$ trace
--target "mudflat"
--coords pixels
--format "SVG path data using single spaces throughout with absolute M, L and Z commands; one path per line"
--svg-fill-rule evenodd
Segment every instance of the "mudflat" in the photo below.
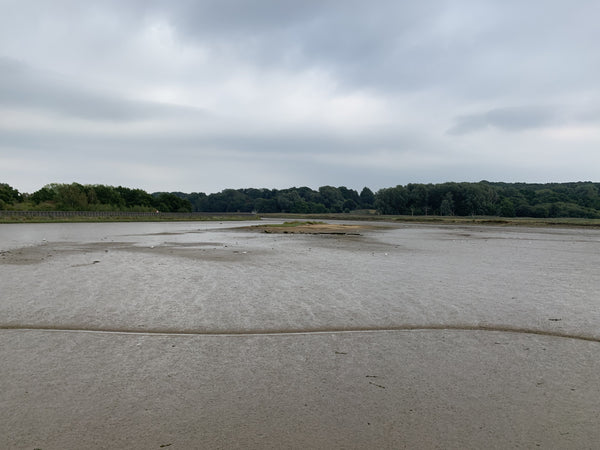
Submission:
M 360 231 L 377 229 L 377 225 L 369 224 L 327 223 L 319 221 L 309 221 L 305 222 L 297 221 L 292 221 L 281 224 L 253 225 L 245 228 L 248 230 L 252 230 L 267 233 L 294 234 L 314 234 L 337 235 L 360 235 Z
M 248 228 L 265 223 L 188 223 L 130 224 L 0 224 L 0 384 L 0 447 L 11 448 L 468 448 L 496 447 L 593 448 L 600 440 L 600 357 L 600 310 L 596 307 L 600 288 L 600 230 L 378 224 L 377 229 L 360 222 L 326 224 L 353 232 L 340 234 L 260 233 Z

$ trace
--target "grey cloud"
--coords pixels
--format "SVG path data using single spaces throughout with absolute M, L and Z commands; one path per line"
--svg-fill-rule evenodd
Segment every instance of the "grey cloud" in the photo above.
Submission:
M 125 148 L 128 154 L 142 157 L 147 153 L 163 154 L 165 160 L 197 154 L 228 152 L 249 157 L 281 158 L 298 157 L 310 158 L 326 155 L 342 158 L 346 155 L 357 155 L 366 154 L 372 150 L 385 149 L 390 152 L 401 153 L 425 147 L 427 143 L 417 135 L 390 132 L 374 135 L 369 134 L 355 137 L 351 139 L 324 131 L 320 133 L 307 133 L 302 130 L 274 130 L 268 133 L 256 133 L 251 130 L 234 127 L 228 132 L 209 131 L 199 132 L 192 131 L 170 132 L 161 130 L 124 134 L 79 130 L 4 130 L 0 135 L 0 147 L 19 149 L 26 149 L 37 152 L 41 155 L 49 151 L 66 155 L 70 152 L 102 152 L 108 157 L 118 159 Z M 435 149 L 430 153 L 436 153 Z
M 282 68 L 293 70 L 320 68 L 332 73 L 341 89 L 369 88 L 385 92 L 402 92 L 420 89 L 441 88 L 463 97 L 494 97 L 510 93 L 543 95 L 570 90 L 573 85 L 595 87 L 600 63 L 595 43 L 600 41 L 600 29 L 594 22 L 600 14 L 600 2 L 584 1 L 573 4 L 559 0 L 506 1 L 500 2 L 426 0 L 418 2 L 400 2 L 393 0 L 359 1 L 312 0 L 300 1 L 261 0 L 251 2 L 243 0 L 216 0 L 164 2 L 159 0 L 91 3 L 61 0 L 59 12 L 72 23 L 77 23 L 82 16 L 93 16 L 102 13 L 119 23 L 118 33 L 133 32 L 147 21 L 162 20 L 169 21 L 179 39 L 208 46 L 219 58 L 229 58 L 262 68 Z M 120 35 L 103 37 L 111 45 L 119 45 Z
M 331 184 L 382 187 L 403 183 L 491 179 L 530 181 L 533 175 L 557 180 L 561 172 L 588 179 L 597 175 L 595 134 L 557 139 L 530 135 L 526 141 L 515 131 L 574 124 L 592 127 L 600 121 L 597 107 L 600 54 L 596 48 L 600 38 L 600 1 L 520 0 L 425 0 L 417 2 L 390 0 L 297 0 L 177 0 L 107 0 L 102 2 L 13 0 L 0 17 L 0 108 L 3 114 L 29 109 L 44 120 L 41 129 L 21 123 L 13 129 L 2 123 L 0 158 L 6 161 L 33 154 L 41 167 L 59 158 L 73 174 L 94 172 L 83 164 L 69 165 L 87 154 L 109 162 L 152 165 L 161 174 L 164 167 L 189 174 L 186 179 L 175 176 L 162 187 L 148 174 L 146 185 L 156 190 L 214 190 L 197 181 L 209 177 L 228 187 L 254 176 L 255 185 L 272 185 L 271 180 L 290 180 L 290 184 Z M 293 89 L 304 80 L 326 100 L 367 98 L 382 107 L 362 126 L 350 130 L 367 110 L 351 115 L 345 129 L 343 113 L 338 120 L 318 122 L 323 110 L 313 118 L 278 117 L 294 111 L 294 97 L 279 99 L 282 89 Z M 219 117 L 202 110 L 133 99 L 98 85 L 94 82 L 119 83 L 137 93 L 162 92 L 215 108 Z M 482 139 L 474 131 L 495 128 L 517 153 L 535 161 L 535 172 L 522 161 L 497 165 L 501 144 Z M 26 163 L 17 177 L 8 164 L 0 165 L 0 178 L 18 180 L 29 172 Z M 67 130 L 64 116 L 89 119 L 77 130 Z M 554 151 L 542 170 L 536 152 L 550 145 Z M 308 95 L 297 103 L 299 112 L 320 108 Z M 127 126 L 139 120 L 151 120 L 159 125 L 152 129 L 142 124 Z M 333 102 L 329 114 L 336 114 L 344 103 Z M 127 184 L 130 173 L 123 173 L 116 183 Z M 252 107 L 260 108 L 263 100 L 268 108 L 253 115 Z M 474 110 L 475 105 L 509 106 Z M 560 153 L 580 156 L 561 161 Z M 473 139 L 458 139 L 451 136 L 471 134 Z M 474 113 L 455 117 L 457 111 Z M 57 179 L 42 179 L 41 185 Z M 242 167 L 254 163 L 253 170 Z
M 479 114 L 460 116 L 456 119 L 456 123 L 448 132 L 449 134 L 456 135 L 466 134 L 490 127 L 498 128 L 507 131 L 519 131 L 527 129 L 554 125 L 561 122 L 562 118 L 557 112 L 555 108 L 545 107 L 530 106 L 528 107 L 514 107 L 493 109 Z
M 574 6 L 563 1 L 499 2 L 460 1 L 448 2 L 438 0 L 418 2 L 379 1 L 371 2 L 351 1 L 345 2 L 323 1 L 283 2 L 274 0 L 251 2 L 241 0 L 213 1 L 198 2 L 187 1 L 169 8 L 165 13 L 176 26 L 177 31 L 182 38 L 204 42 L 263 66 L 288 66 L 294 69 L 321 67 L 334 73 L 341 86 L 348 88 L 365 87 L 387 91 L 402 91 L 442 86 L 462 96 L 490 96 L 513 92 L 554 92 L 568 89 L 574 84 L 596 85 L 594 74 L 600 67 L 594 43 L 600 41 L 600 28 L 589 22 L 600 15 L 600 7 L 592 2 Z M 574 32 L 581 22 L 586 33 Z
M 403 4 L 391 1 L 378 2 L 374 5 L 358 1 L 339 2 L 331 1 L 284 2 L 276 1 L 249 2 L 236 0 L 224 1 L 186 2 L 182 7 L 169 9 L 168 14 L 182 38 L 206 42 L 225 52 L 233 52 L 242 59 L 246 58 L 263 66 L 283 66 L 295 69 L 318 67 L 333 71 L 343 84 L 365 84 L 373 87 L 382 82 L 389 86 L 394 84 L 403 89 L 411 87 L 416 83 L 423 83 L 423 73 L 418 74 L 415 65 L 432 66 L 433 51 L 418 38 L 419 29 L 435 9 L 435 4 L 423 6 L 419 3 Z M 409 57 L 414 59 L 408 64 Z
M 92 86 L 81 86 L 72 80 L 61 78 L 59 75 L 35 69 L 14 59 L 6 58 L 0 58 L 0 104 L 11 107 L 41 109 L 69 116 L 81 118 L 114 121 L 130 121 L 162 117 L 177 117 L 192 116 L 205 117 L 207 113 L 199 109 L 183 106 L 132 100 L 120 97 L 112 92 L 105 92 Z

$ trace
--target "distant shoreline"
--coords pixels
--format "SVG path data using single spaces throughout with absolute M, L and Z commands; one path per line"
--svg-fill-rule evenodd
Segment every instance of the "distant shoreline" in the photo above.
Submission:
M 85 211 L 22 211 L 0 210 L 0 223 L 42 223 L 115 222 L 159 222 L 182 221 L 235 221 L 269 219 L 291 219 L 365 221 L 425 224 L 515 226 L 544 227 L 583 227 L 600 228 L 600 219 L 572 218 L 529 218 L 517 217 L 513 218 L 490 216 L 432 216 L 380 215 L 363 215 L 347 213 L 307 214 L 293 214 L 271 213 L 262 214 L 227 212 L 161 213 L 115 211 L 111 212 Z
M 249 220 L 256 219 L 258 215 L 251 213 L 232 213 L 226 212 L 210 213 L 206 212 L 180 213 L 113 211 L 22 211 L 0 210 L 0 223 L 66 223 L 89 222 L 154 222 L 177 221 L 222 221 Z
M 426 216 L 394 215 L 360 215 L 344 213 L 334 214 L 277 214 L 260 214 L 260 218 L 267 218 L 321 220 L 341 220 L 364 221 L 372 221 L 398 223 L 432 224 L 449 225 L 478 225 L 501 226 L 560 227 L 583 227 L 600 228 L 600 219 L 572 218 L 540 218 L 485 216 L 436 216 L 432 215 Z

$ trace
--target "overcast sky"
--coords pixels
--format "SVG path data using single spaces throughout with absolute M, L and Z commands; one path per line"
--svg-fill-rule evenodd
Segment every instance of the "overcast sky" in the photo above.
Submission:
M 50 182 L 119 185 L 153 191 L 217 192 L 225 188 L 257 187 L 278 188 L 329 185 L 377 189 L 401 184 L 458 181 L 556 182 L 600 179 L 600 2 L 596 0 L 419 0 L 336 0 L 146 0 L 0 0 L 0 181 L 30 194 Z

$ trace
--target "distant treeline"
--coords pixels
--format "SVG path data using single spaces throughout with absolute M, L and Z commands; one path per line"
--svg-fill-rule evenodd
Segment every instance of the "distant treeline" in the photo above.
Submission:
M 150 194 L 140 189 L 134 189 L 101 185 L 82 185 L 78 183 L 64 184 L 52 183 L 31 194 L 22 194 L 7 184 L 0 184 L 0 209 L 59 211 L 119 211 L 148 212 L 157 210 L 167 212 L 191 212 L 191 203 L 177 195 L 168 193 Z
M 142 190 L 101 185 L 61 184 L 50 184 L 31 194 L 20 193 L 7 184 L 0 184 L 0 209 L 35 210 L 161 211 L 166 212 L 246 212 L 269 213 L 336 213 L 369 210 L 384 214 L 409 215 L 433 215 L 527 217 L 545 218 L 552 217 L 600 218 L 600 183 L 584 182 L 538 184 L 520 183 L 505 183 L 481 181 L 477 183 L 410 184 L 380 189 L 375 193 L 365 186 L 360 192 L 344 187 L 323 186 L 316 190 L 306 187 L 283 189 L 226 189 L 218 193 L 207 194 L 203 193 L 161 192 L 150 194 Z

